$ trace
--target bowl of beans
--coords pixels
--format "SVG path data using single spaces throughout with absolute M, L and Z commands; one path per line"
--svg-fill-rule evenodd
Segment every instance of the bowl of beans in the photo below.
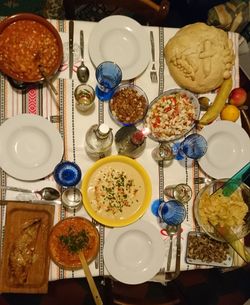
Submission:
M 139 87 L 133 84 L 123 84 L 118 86 L 112 98 L 109 103 L 109 111 L 112 118 L 118 125 L 127 126 L 134 125 L 142 122 L 147 112 L 148 106 L 148 99 L 144 91 Z
M 34 14 L 28 13 L 21 13 L 3 19 L 0 23 L 0 71 L 4 74 L 17 82 L 26 83 L 34 83 L 43 81 L 44 76 L 49 77 L 53 76 L 58 70 L 62 62 L 63 52 L 62 42 L 59 34 L 55 27 L 48 21 L 44 18 Z
M 158 96 L 150 103 L 148 111 L 144 121 L 144 125 L 148 128 L 150 132 L 148 136 L 152 139 L 159 142 L 163 142 L 174 141 L 186 135 L 195 125 L 195 121 L 199 119 L 200 110 L 200 106 L 197 98 L 194 94 L 187 90 L 177 88 L 175 89 L 171 89 L 164 92 Z

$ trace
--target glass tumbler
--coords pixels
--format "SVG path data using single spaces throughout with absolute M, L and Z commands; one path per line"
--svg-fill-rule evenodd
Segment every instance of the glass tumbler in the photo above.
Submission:
M 170 198 L 175 199 L 183 203 L 187 203 L 192 197 L 192 190 L 190 186 L 184 183 L 179 183 L 181 184 L 174 185 L 170 185 L 165 187 L 164 190 L 164 195 Z
M 194 133 L 186 137 L 180 144 L 178 152 L 178 155 L 180 155 L 184 158 L 185 156 L 191 159 L 197 160 L 204 156 L 207 150 L 207 142 L 205 138 L 202 135 Z
M 181 224 L 184 220 L 186 216 L 186 210 L 183 204 L 180 202 L 176 200 L 171 200 L 167 201 L 163 201 L 160 205 L 158 209 L 158 214 L 159 216 L 166 224 L 171 225 L 177 225 Z
M 166 143 L 162 142 L 164 143 L 160 143 L 157 147 L 153 149 L 152 154 L 152 158 L 156 161 L 165 161 L 172 160 L 174 157 L 174 155 L 171 147 L 170 144 Z
M 89 85 L 85 84 L 81 84 L 77 86 L 74 92 L 75 100 L 76 100 L 76 104 L 75 104 L 77 109 L 82 112 L 85 112 L 92 108 L 94 105 L 95 96 L 95 92 L 93 88 Z
M 108 61 L 101 63 L 96 69 L 96 78 L 97 82 L 96 91 L 96 95 L 101 101 L 110 100 L 113 95 L 116 88 L 120 83 L 122 79 L 122 72 L 120 68 L 116 63 Z

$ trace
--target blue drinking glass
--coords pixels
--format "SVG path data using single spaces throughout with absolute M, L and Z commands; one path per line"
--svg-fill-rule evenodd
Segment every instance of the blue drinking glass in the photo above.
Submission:
M 81 170 L 79 166 L 76 163 L 68 161 L 63 161 L 56 166 L 54 170 L 54 178 L 58 185 L 62 186 L 63 187 L 70 187 L 75 186 L 80 182 L 81 178 Z
M 159 216 L 166 224 L 171 225 L 177 225 L 181 224 L 184 220 L 186 216 L 186 210 L 184 206 L 181 202 L 178 201 L 173 199 L 174 200 L 164 201 L 160 204 L 160 205 L 158 209 L 158 214 Z
M 101 63 L 96 69 L 96 78 L 97 82 L 96 91 L 96 95 L 100 101 L 110 100 L 111 99 L 117 86 L 119 85 L 122 79 L 122 72 L 120 68 L 116 63 L 108 61 Z
M 179 156 L 183 156 L 183 159 L 186 155 L 189 158 L 196 160 L 202 158 L 200 157 L 204 156 L 207 150 L 207 142 L 205 138 L 201 135 L 195 133 L 188 136 L 181 142 L 179 147 L 178 154 Z

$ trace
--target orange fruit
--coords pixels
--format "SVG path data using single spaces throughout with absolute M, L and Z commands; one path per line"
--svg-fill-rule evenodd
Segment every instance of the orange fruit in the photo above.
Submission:
M 220 114 L 221 119 L 224 120 L 232 121 L 233 122 L 237 121 L 240 115 L 240 111 L 236 106 L 227 104 L 222 110 Z

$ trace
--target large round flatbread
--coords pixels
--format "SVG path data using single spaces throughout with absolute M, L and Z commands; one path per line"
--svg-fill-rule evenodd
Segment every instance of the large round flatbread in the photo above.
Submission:
M 197 93 L 204 93 L 215 89 L 221 85 L 223 81 L 231 76 L 235 58 L 231 39 L 229 39 L 226 32 L 213 26 L 209 26 L 204 23 L 195 23 L 181 28 L 167 43 L 164 50 L 164 56 L 170 72 L 173 78 L 179 86 Z

